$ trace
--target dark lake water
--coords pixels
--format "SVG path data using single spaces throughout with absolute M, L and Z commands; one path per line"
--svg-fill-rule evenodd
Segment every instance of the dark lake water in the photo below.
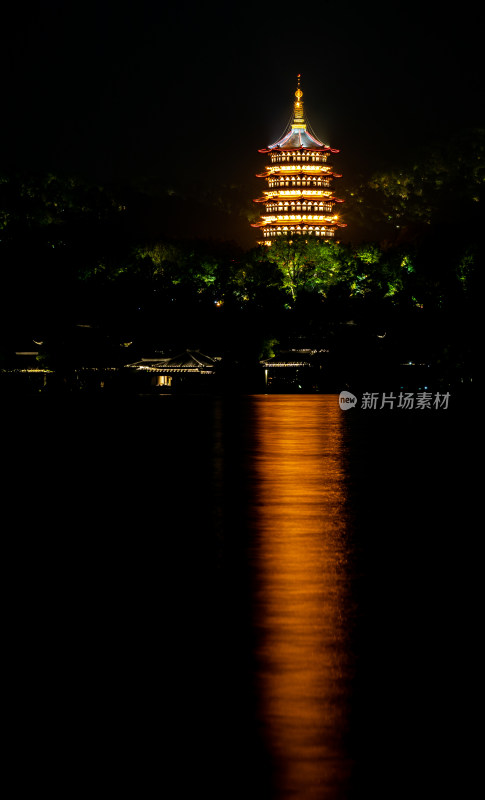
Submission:
M 475 426 L 463 408 L 416 411 L 339 410 L 338 395 L 258 395 L 245 397 L 28 398 L 4 410 L 3 547 L 7 729 L 7 754 L 19 796 L 34 785 L 58 797 L 121 793 L 131 797 L 248 798 L 262 800 L 350 800 L 357 798 L 436 797 L 446 789 L 457 797 L 469 796 L 471 768 L 478 755 L 473 722 L 478 641 L 479 537 L 470 509 L 475 495 L 469 460 Z

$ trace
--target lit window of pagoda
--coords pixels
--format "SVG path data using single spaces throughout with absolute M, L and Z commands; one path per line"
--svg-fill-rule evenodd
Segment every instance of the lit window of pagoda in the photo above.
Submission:
M 323 239 L 333 239 L 339 227 L 346 227 L 334 210 L 334 205 L 344 201 L 334 196 L 331 186 L 333 178 L 340 177 L 327 162 L 328 155 L 340 152 L 318 140 L 305 119 L 302 99 L 303 93 L 300 87 L 300 75 L 298 75 L 298 83 L 295 95 L 293 118 L 286 131 L 278 141 L 258 151 L 270 156 L 270 165 L 258 177 L 266 178 L 269 188 L 255 202 L 264 204 L 265 208 L 259 221 L 252 226 L 260 229 L 264 238 L 259 244 L 270 244 L 273 237 L 303 235 Z M 291 226 L 287 226 L 288 216 L 276 212 L 287 211 L 290 194 Z M 310 217 L 302 212 L 314 211 L 319 213 Z M 306 225 L 308 219 L 312 219 L 312 225 Z

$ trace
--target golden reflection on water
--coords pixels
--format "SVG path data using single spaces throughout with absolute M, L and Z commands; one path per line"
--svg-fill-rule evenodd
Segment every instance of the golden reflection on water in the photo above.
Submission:
M 350 768 L 344 745 L 351 665 L 346 643 L 348 618 L 351 612 L 348 596 L 345 501 L 342 444 L 342 414 L 336 396 L 262 396 L 255 398 L 254 489 L 252 509 L 252 526 L 255 533 L 252 561 L 256 575 L 255 612 L 258 635 L 258 684 L 261 716 L 265 738 L 275 763 L 278 798 L 324 798 L 328 800 L 344 796 Z

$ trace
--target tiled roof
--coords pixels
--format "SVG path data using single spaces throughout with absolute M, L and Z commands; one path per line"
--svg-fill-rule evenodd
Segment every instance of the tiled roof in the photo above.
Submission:
M 280 140 L 270 145 L 268 149 L 273 149 L 277 148 L 282 149 L 297 149 L 302 147 L 314 149 L 329 149 L 326 145 L 313 136 L 305 129 L 292 129 L 284 135 Z
M 144 359 L 129 366 L 138 370 L 142 370 L 160 372 L 206 372 L 213 369 L 217 363 L 218 359 L 207 356 L 197 351 L 186 350 L 184 352 L 170 358 L 150 359 Z

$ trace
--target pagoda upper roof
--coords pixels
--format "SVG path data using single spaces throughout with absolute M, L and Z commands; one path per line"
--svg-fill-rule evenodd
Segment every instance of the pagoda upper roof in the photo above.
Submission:
M 320 141 L 308 128 L 303 109 L 303 104 L 302 100 L 303 94 L 300 87 L 300 75 L 298 75 L 298 87 L 295 93 L 296 100 L 294 106 L 293 120 L 291 125 L 279 140 L 258 151 L 264 153 L 281 150 L 285 151 L 292 150 L 317 150 L 338 153 L 340 150 L 334 149 Z
M 283 137 L 276 142 L 268 146 L 267 151 L 282 150 L 295 150 L 304 148 L 314 150 L 330 151 L 331 148 L 311 135 L 306 128 L 292 128 Z

